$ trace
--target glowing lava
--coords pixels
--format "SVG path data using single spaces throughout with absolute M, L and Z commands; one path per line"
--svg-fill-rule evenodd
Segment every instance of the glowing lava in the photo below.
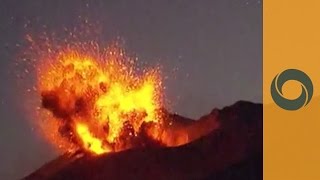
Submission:
M 134 62 L 125 57 L 121 51 L 106 51 L 102 54 L 92 55 L 81 52 L 78 50 L 66 50 L 59 53 L 50 60 L 50 65 L 42 64 L 38 76 L 38 83 L 42 98 L 42 106 L 47 109 L 52 113 L 52 121 L 57 121 L 58 127 L 52 131 L 58 131 L 60 135 L 70 143 L 80 146 L 84 149 L 95 154 L 101 154 L 113 151 L 118 151 L 140 145 L 145 143 L 140 139 L 147 137 L 159 142 L 161 134 L 162 117 L 159 110 L 162 106 L 162 82 L 157 68 L 144 71 L 138 75 L 134 66 Z

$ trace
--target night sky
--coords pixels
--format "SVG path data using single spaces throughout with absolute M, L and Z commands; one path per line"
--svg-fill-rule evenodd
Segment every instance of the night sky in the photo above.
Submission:
M 170 102 L 170 109 L 185 116 L 196 118 L 209 112 L 215 107 L 222 107 L 231 104 L 240 99 L 256 102 L 262 102 L 262 1 L 256 0 L 201 0 L 197 1 L 173 0 L 147 0 L 127 1 L 123 0 L 105 1 L 101 0 L 97 1 L 55 0 L 51 1 L 35 0 L 26 1 L 16 0 L 0 0 L 0 66 L 1 70 L 0 109 L 1 113 L 0 130 L 0 179 L 15 179 L 20 178 L 30 173 L 57 155 L 51 146 L 35 133 L 29 116 L 21 109 L 30 101 L 38 101 L 22 97 L 23 86 L 19 86 L 13 65 L 16 61 L 26 34 L 30 29 L 35 32 L 47 25 L 47 31 L 51 32 L 60 31 L 65 27 L 71 28 L 78 25 L 80 15 L 99 22 L 100 35 L 99 40 L 108 43 L 120 37 L 124 43 L 124 48 L 129 52 L 136 55 L 141 61 L 151 65 L 162 64 L 164 73 L 170 77 L 165 82 L 166 89 L 165 93 Z M 30 84 L 34 83 L 34 78 L 31 76 L 25 81 Z M 28 29 L 24 26 L 29 22 Z M 173 73 L 173 69 L 179 69 Z

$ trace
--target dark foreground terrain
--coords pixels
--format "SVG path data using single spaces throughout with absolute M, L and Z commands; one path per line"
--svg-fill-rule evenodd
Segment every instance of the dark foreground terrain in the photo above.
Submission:
M 219 110 L 215 109 L 209 114 L 195 121 L 176 115 L 170 115 L 175 129 L 185 129 L 192 141 L 182 146 L 171 148 L 152 148 L 134 149 L 116 153 L 93 157 L 80 152 L 62 155 L 53 161 L 48 163 L 36 171 L 25 178 L 26 180 L 43 179 L 61 179 L 65 180 L 78 179 L 88 179 L 97 180 L 104 179 L 108 180 L 119 179 L 153 179 L 151 180 L 161 179 L 165 180 L 170 179 L 205 179 L 228 180 L 258 180 L 262 179 L 262 132 L 263 116 L 262 104 L 256 104 L 244 101 L 240 101 L 232 105 Z

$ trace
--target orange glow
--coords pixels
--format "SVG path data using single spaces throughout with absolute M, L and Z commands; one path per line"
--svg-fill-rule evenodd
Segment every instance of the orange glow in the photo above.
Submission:
M 107 149 L 102 147 L 102 142 L 101 140 L 96 138 L 92 136 L 88 128 L 85 124 L 77 123 L 76 126 L 76 131 L 79 136 L 80 136 L 85 148 L 88 149 L 93 152 L 97 154 L 102 154 L 108 152 L 108 150 Z
M 137 141 L 132 140 L 141 133 L 143 124 L 148 123 L 152 124 L 152 131 L 146 131 L 148 135 L 155 140 L 160 140 L 162 132 L 160 127 L 163 121 L 159 110 L 162 106 L 162 82 L 157 68 L 145 71 L 140 74 L 135 74 L 134 62 L 123 55 L 122 51 L 107 51 L 101 54 L 95 55 L 86 54 L 78 50 L 68 50 L 57 53 L 59 54 L 51 59 L 49 64 L 42 64 L 39 70 L 38 79 L 39 89 L 41 93 L 43 107 L 51 111 L 53 115 L 53 119 L 60 122 L 58 129 L 52 130 L 60 133 L 69 143 L 80 145 L 86 150 L 95 154 L 101 154 L 113 151 L 118 151 L 129 148 Z

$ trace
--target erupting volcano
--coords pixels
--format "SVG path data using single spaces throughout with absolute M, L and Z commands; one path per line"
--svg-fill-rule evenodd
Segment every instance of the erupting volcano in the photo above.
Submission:
M 111 50 L 107 50 L 97 55 L 93 55 L 74 49 L 70 49 L 62 51 L 51 57 L 49 64 L 42 64 L 39 69 L 38 76 L 38 89 L 41 95 L 42 107 L 51 112 L 50 121 L 54 121 L 55 127 L 51 126 L 43 131 L 46 133 L 58 133 L 61 140 L 51 140 L 59 147 L 61 142 L 70 144 L 69 148 L 74 147 L 83 149 L 94 154 L 100 154 L 122 150 L 137 147 L 146 146 L 150 143 L 161 145 L 168 145 L 165 141 L 165 134 L 163 130 L 163 115 L 161 111 L 163 105 L 162 98 L 162 81 L 159 68 L 154 68 L 145 70 L 139 74 L 134 61 L 127 58 L 121 50 L 115 48 Z
M 37 170 L 24 178 L 29 180 L 42 179 L 179 179 L 215 179 L 220 180 L 245 178 L 246 179 L 262 179 L 262 105 L 243 101 L 234 104 L 220 109 L 215 108 L 208 114 L 203 116 L 196 120 L 170 113 L 165 106 L 166 102 L 161 68 L 157 65 L 153 68 L 146 68 L 138 63 L 137 59 L 130 56 L 117 44 L 113 46 L 102 46 L 94 41 L 74 43 L 79 41 L 55 41 L 46 36 L 39 41 L 27 35 L 27 40 L 32 43 L 27 56 L 30 61 L 22 61 L 35 65 L 37 85 L 32 92 L 32 100 L 38 100 L 35 105 L 28 103 L 29 107 L 37 107 L 37 111 L 31 108 L 32 113 L 37 112 L 39 116 L 33 119 L 43 136 L 60 151 L 61 156 L 45 164 Z M 23 72 L 32 72 L 30 69 Z
M 27 38 L 33 45 L 30 52 L 35 54 L 37 74 L 37 86 L 35 91 L 41 101 L 37 105 L 40 115 L 35 121 L 48 141 L 62 151 L 60 157 L 44 165 L 33 173 L 25 177 L 25 179 L 124 179 L 213 179 L 222 180 L 243 177 L 247 179 L 262 179 L 262 105 L 243 101 L 239 101 L 233 105 L 220 109 L 215 108 L 208 114 L 196 120 L 191 119 L 168 112 L 164 106 L 164 96 L 161 70 L 158 65 L 154 68 L 141 68 L 135 60 L 126 55 L 122 49 L 117 46 L 104 49 L 94 43 L 67 44 L 59 45 L 47 43 L 35 43 L 32 37 Z

